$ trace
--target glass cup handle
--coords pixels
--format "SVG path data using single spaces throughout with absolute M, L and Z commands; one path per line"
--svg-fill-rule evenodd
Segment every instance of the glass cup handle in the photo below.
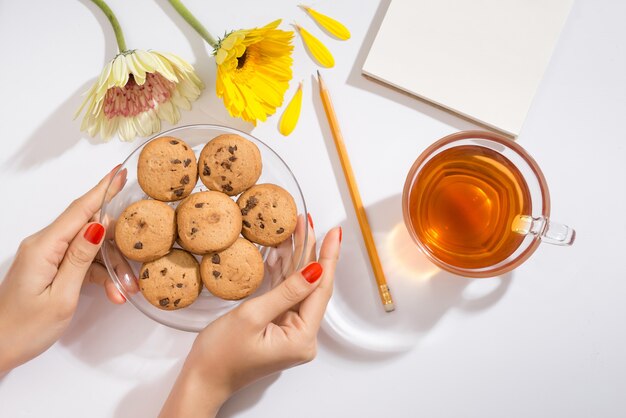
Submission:
M 557 223 L 552 221 L 547 218 L 543 217 L 534 218 L 527 215 L 518 215 L 514 220 L 512 226 L 512 230 L 517 233 L 525 235 L 530 234 L 537 236 L 544 242 L 556 245 L 569 246 L 573 244 L 576 234 L 574 229 L 562 224 Z

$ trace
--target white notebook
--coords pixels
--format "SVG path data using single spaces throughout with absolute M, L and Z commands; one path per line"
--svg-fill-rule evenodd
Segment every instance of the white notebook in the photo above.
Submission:
M 573 0 L 392 0 L 362 70 L 366 74 L 464 116 L 512 136 L 518 135 L 572 4 Z

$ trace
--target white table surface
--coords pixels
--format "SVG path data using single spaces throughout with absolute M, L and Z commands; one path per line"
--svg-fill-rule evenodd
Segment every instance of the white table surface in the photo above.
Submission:
M 219 417 L 418 417 L 626 417 L 626 275 L 623 267 L 626 227 L 626 140 L 622 126 L 626 116 L 626 3 L 620 1 L 576 0 L 518 140 L 540 163 L 551 187 L 554 218 L 577 228 L 577 241 L 571 249 L 543 245 L 526 264 L 507 277 L 483 280 L 462 279 L 438 272 L 424 261 L 402 232 L 399 201 L 405 173 L 425 146 L 448 133 L 476 127 L 469 122 L 363 78 L 359 72 L 388 2 L 375 0 L 337 2 L 318 0 L 312 4 L 343 21 L 352 30 L 352 39 L 345 43 L 321 36 L 336 56 L 336 68 L 322 71 L 331 89 L 355 171 L 399 309 L 386 317 L 376 299 L 371 275 L 332 142 L 311 77 L 316 68 L 296 38 L 294 80 L 305 79 L 303 113 L 295 133 L 286 140 L 276 132 L 277 116 L 251 130 L 283 156 L 301 183 L 319 235 L 336 224 L 344 225 L 344 251 L 339 267 L 333 309 L 349 326 L 336 334 L 325 324 L 316 361 L 266 379 L 240 392 L 223 407 Z M 73 198 L 82 193 L 138 145 L 114 140 L 104 145 L 84 137 L 72 115 L 85 91 L 115 52 L 114 36 L 103 17 L 88 0 L 57 2 L 39 2 L 0 1 L 0 119 L 1 123 L 0 182 L 4 202 L 1 216 L 0 275 L 5 275 L 19 240 L 50 222 Z M 98 287 L 85 287 L 76 317 L 64 337 L 45 354 L 0 379 L 0 415 L 4 417 L 144 417 L 157 415 L 195 335 L 168 329 L 144 317 L 131 306 L 109 305 Z M 111 1 L 131 47 L 175 52 L 195 64 L 208 89 L 179 123 L 219 122 L 248 130 L 252 128 L 228 117 L 214 91 L 214 62 L 202 42 L 164 0 Z M 300 22 L 319 35 L 319 29 L 290 1 L 185 1 L 215 35 L 232 28 L 258 26 L 279 17 Z M 370 348 L 391 349 L 400 341 L 406 349 L 396 352 L 376 352 Z M 415 54 L 406 38 L 407 54 Z

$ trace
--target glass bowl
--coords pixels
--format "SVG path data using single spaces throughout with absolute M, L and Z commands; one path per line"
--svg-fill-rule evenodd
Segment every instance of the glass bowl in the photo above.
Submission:
M 262 173 L 257 183 L 270 183 L 278 185 L 287 190 L 294 198 L 299 215 L 299 223 L 304 223 L 307 215 L 306 204 L 298 182 L 284 160 L 266 144 L 253 136 L 235 129 L 217 125 L 204 124 L 179 127 L 157 134 L 143 143 L 129 155 L 114 175 L 107 191 L 107 197 L 114 192 L 113 188 L 124 181 L 119 177 L 126 175 L 126 182 L 122 190 L 110 199 L 102 204 L 100 221 L 107 229 L 107 235 L 102 247 L 102 255 L 103 261 L 116 287 L 132 305 L 144 314 L 157 322 L 181 330 L 198 332 L 217 318 L 240 304 L 242 301 L 227 301 L 214 296 L 204 288 L 196 301 L 188 307 L 170 311 L 158 309 L 147 301 L 138 290 L 137 279 L 142 263 L 126 259 L 119 250 L 113 238 L 115 221 L 126 207 L 136 201 L 149 198 L 140 187 L 137 180 L 137 161 L 142 150 L 150 141 L 162 136 L 172 136 L 184 140 L 194 151 L 197 158 L 206 143 L 220 134 L 237 134 L 255 143 L 261 153 L 263 165 Z M 302 249 L 306 247 L 308 228 L 297 228 L 299 237 L 293 236 L 275 248 L 259 246 L 265 265 L 265 274 L 262 285 L 250 297 L 264 293 L 281 281 L 293 271 L 302 267 L 303 256 Z M 198 180 L 194 192 L 208 189 Z M 180 202 L 168 202 L 174 209 Z M 196 256 L 199 262 L 202 257 Z

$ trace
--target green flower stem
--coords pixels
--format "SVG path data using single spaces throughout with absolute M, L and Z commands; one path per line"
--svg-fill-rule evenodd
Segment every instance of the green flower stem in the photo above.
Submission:
M 182 3 L 180 0 L 169 0 L 169 2 L 174 8 L 193 29 L 210 45 L 215 49 L 217 45 L 217 41 L 195 17 Z
M 111 24 L 117 41 L 118 47 L 120 53 L 127 51 L 127 49 L 123 33 L 118 21 L 113 12 L 105 2 L 104 0 L 90 0 L 100 8 L 107 18 Z

